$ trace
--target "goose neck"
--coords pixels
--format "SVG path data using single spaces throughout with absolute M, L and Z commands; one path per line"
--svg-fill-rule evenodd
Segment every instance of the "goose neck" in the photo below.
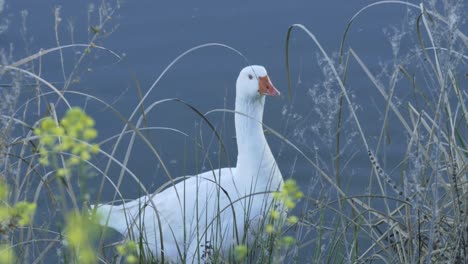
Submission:
M 247 165 L 244 163 L 255 162 L 260 158 L 260 156 L 265 154 L 265 151 L 269 152 L 269 148 L 266 141 L 263 131 L 263 124 L 262 126 L 264 104 L 265 98 L 257 98 L 253 100 L 242 100 L 242 98 L 236 99 L 236 106 L 235 123 L 238 153 L 238 157 L 237 164 L 241 166 L 245 166 Z

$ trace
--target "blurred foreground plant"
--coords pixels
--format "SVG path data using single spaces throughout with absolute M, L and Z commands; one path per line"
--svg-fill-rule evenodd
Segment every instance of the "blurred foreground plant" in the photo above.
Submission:
M 44 118 L 34 132 L 39 138 L 39 149 L 40 157 L 39 161 L 42 165 L 54 167 L 57 177 L 67 180 L 73 171 L 78 169 L 82 163 L 90 160 L 91 155 L 99 152 L 99 145 L 89 143 L 97 137 L 97 132 L 94 127 L 95 121 L 80 108 L 75 107 L 68 110 L 63 118 L 59 122 L 50 117 Z M 68 247 L 70 256 L 79 263 L 97 263 L 97 251 L 93 245 L 98 233 L 99 220 L 97 215 L 89 215 L 86 209 L 80 212 L 78 207 L 74 207 L 73 211 L 67 214 L 65 218 L 65 240 L 64 244 Z M 70 154 L 65 158 L 59 159 L 56 154 L 65 154 Z M 60 159 L 64 161 L 59 163 Z
M 97 250 L 93 246 L 94 241 L 98 235 L 99 224 L 99 220 L 97 215 L 90 215 L 86 212 L 81 214 L 77 212 L 72 212 L 67 215 L 66 222 L 66 227 L 65 231 L 66 237 L 66 242 L 69 247 L 71 251 L 72 256 L 76 258 L 79 263 L 88 264 L 97 263 Z
M 118 245 L 117 248 L 118 254 L 126 258 L 125 259 L 126 263 L 131 264 L 136 263 L 138 262 L 137 251 L 138 245 L 133 241 L 127 241 L 123 244 L 122 245 Z
M 25 201 L 19 202 L 13 205 L 9 203 L 9 188 L 7 183 L 3 179 L 0 174 L 0 233 L 1 237 L 0 248 L 0 264 L 7 263 L 15 263 L 15 255 L 14 251 L 8 242 L 8 235 L 17 228 L 29 224 L 33 216 L 36 209 L 36 204 Z

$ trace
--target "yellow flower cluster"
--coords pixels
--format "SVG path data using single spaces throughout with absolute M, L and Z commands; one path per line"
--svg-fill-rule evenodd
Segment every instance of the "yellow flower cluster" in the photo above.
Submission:
M 137 244 L 133 241 L 128 241 L 124 244 L 122 244 L 117 246 L 117 250 L 120 255 L 125 257 L 125 259 L 126 263 L 131 264 L 136 263 L 138 262 L 137 251 Z
M 9 193 L 8 185 L 0 178 L 0 234 L 4 235 L 10 232 L 14 229 L 20 226 L 28 225 L 36 209 L 36 204 L 23 201 L 19 202 L 12 206 L 8 203 Z M 15 255 L 13 250 L 9 244 L 1 243 L 0 246 L 0 263 L 4 264 L 9 263 L 15 263 Z
M 8 200 L 9 192 L 7 184 L 2 180 L 0 180 L 0 233 L 5 233 L 14 228 L 20 226 L 24 226 L 29 224 L 30 220 L 36 209 L 36 204 L 24 201 L 19 202 L 12 206 L 9 204 Z M 6 227 L 6 229 L 3 228 Z
M 280 202 L 280 204 L 284 205 L 287 209 L 291 209 L 295 208 L 297 201 L 302 198 L 304 194 L 300 191 L 298 185 L 297 187 L 296 181 L 292 179 L 289 179 L 284 182 L 282 189 L 278 192 L 275 192 L 273 195 L 274 200 Z M 279 233 L 281 232 L 282 224 L 284 223 L 277 224 L 282 220 L 281 217 L 282 212 L 277 209 L 279 208 L 274 208 L 270 210 L 270 216 L 271 220 L 269 224 L 267 224 L 265 231 L 270 234 Z M 287 246 L 294 244 L 295 240 L 292 236 L 283 236 L 281 239 L 282 245 Z M 299 221 L 298 217 L 294 215 L 291 215 L 285 219 L 288 225 L 294 225 Z
M 234 256 L 236 261 L 241 262 L 244 260 L 247 255 L 248 251 L 248 249 L 246 245 L 242 244 L 235 247 L 234 252 Z
M 40 139 L 40 146 L 39 150 L 40 156 L 39 162 L 45 166 L 50 165 L 50 153 L 59 152 L 69 152 L 73 155 L 67 161 L 65 168 L 61 168 L 57 170 L 57 175 L 61 177 L 66 176 L 70 173 L 70 169 L 82 161 L 88 161 L 91 157 L 91 153 L 99 153 L 99 147 L 96 143 L 91 145 L 88 143 L 97 137 L 97 132 L 94 127 L 95 121 L 90 117 L 80 108 L 75 107 L 68 110 L 63 118 L 58 123 L 50 117 L 44 118 L 34 132 Z
M 304 194 L 299 189 L 294 179 L 287 179 L 283 185 L 281 191 L 273 193 L 274 204 L 283 204 L 278 208 L 274 208 L 270 210 L 269 221 L 265 228 L 265 231 L 274 238 L 273 240 L 276 246 L 281 247 L 289 247 L 295 243 L 294 237 L 290 236 L 281 236 L 281 230 L 284 224 L 282 217 L 283 211 L 283 206 L 289 209 L 295 208 L 297 201 L 302 198 Z M 243 262 L 247 256 L 248 252 L 248 247 L 244 244 L 235 246 L 234 251 L 234 255 L 236 262 Z M 297 216 L 291 215 L 286 218 L 286 223 L 290 225 L 296 224 L 299 220 Z
M 299 189 L 297 185 L 295 180 L 291 179 L 289 179 L 285 181 L 281 191 L 279 192 L 275 192 L 273 195 L 274 199 L 275 199 L 282 202 L 288 209 L 293 209 L 296 205 L 296 201 L 297 201 L 303 197 L 303 194 Z
M 94 240 L 98 233 L 99 223 L 98 219 L 96 215 L 82 214 L 76 212 L 72 212 L 67 216 L 66 223 L 66 240 L 68 244 L 76 256 L 79 263 L 88 264 L 97 263 L 97 251 L 92 246 Z
M 16 261 L 15 253 L 14 252 L 11 246 L 7 244 L 0 244 L 0 263 L 2 264 L 6 264 L 15 263 Z
M 80 108 L 75 107 L 68 110 L 63 118 L 59 122 L 50 117 L 44 118 L 34 132 L 39 138 L 39 149 L 40 157 L 39 162 L 45 166 L 51 166 L 56 169 L 57 176 L 62 177 L 68 177 L 75 167 L 82 162 L 90 159 L 91 155 L 99 152 L 99 145 L 89 143 L 97 137 L 97 132 L 94 126 L 96 122 Z M 97 252 L 93 247 L 95 239 L 98 233 L 99 224 L 98 217 L 87 212 L 81 213 L 77 210 L 66 215 L 65 240 L 71 253 L 76 259 L 78 263 L 98 263 Z M 69 158 L 65 159 L 65 163 L 63 167 L 59 165 L 56 153 L 67 153 L 71 154 Z

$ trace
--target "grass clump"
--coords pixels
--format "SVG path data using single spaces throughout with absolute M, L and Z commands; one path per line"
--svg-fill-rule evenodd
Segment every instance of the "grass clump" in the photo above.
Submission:
M 295 215 L 292 211 L 304 195 L 294 179 L 287 179 L 279 191 L 272 193 L 273 199 L 271 207 L 267 212 L 267 216 L 262 224 L 264 227 L 263 232 L 259 233 L 253 244 L 242 244 L 235 246 L 233 251 L 234 261 L 237 263 L 281 263 L 285 261 L 286 252 L 294 246 L 296 242 L 295 238 L 287 231 L 299 223 L 299 217 Z
M 467 159 L 468 126 L 467 95 L 462 88 L 465 81 L 462 68 L 466 64 L 467 36 L 458 29 L 462 22 L 460 14 L 461 2 L 440 1 L 444 14 L 438 13 L 438 5 L 422 3 L 418 5 L 396 1 L 380 1 L 364 7 L 352 17 L 345 32 L 339 54 L 332 59 L 313 33 L 305 25 L 294 25 L 287 31 L 288 47 L 293 29 L 301 30 L 309 37 L 328 67 L 326 79 L 333 80 L 334 88 L 341 92 L 336 114 L 337 128 L 331 133 L 335 147 L 329 151 L 335 154 L 332 160 L 333 168 L 329 170 L 321 158 L 309 161 L 337 195 L 336 201 L 329 198 L 309 204 L 321 208 L 325 207 L 325 214 L 320 213 L 306 223 L 306 230 L 322 239 L 323 234 L 334 239 L 324 245 L 319 241 L 310 240 L 321 252 L 315 261 L 323 260 L 356 263 L 378 261 L 402 263 L 465 263 L 468 250 L 468 224 L 466 215 L 468 198 Z M 390 39 L 393 57 L 389 62 L 381 62 L 382 68 L 380 74 L 366 65 L 360 54 L 349 43 L 347 36 L 352 32 L 351 27 L 360 15 L 379 5 L 401 5 L 407 8 L 409 23 L 402 28 L 413 32 L 399 32 L 398 28 Z M 368 79 L 375 91 L 380 103 L 375 104 L 376 115 L 369 112 L 370 104 L 357 107 L 353 99 L 356 92 L 352 90 L 351 65 L 356 65 L 363 78 Z M 343 179 L 365 183 L 363 194 L 350 195 L 343 184 Z M 352 174 L 353 162 L 362 164 L 366 157 L 370 176 Z M 362 142 L 352 149 L 342 144 L 343 138 L 356 133 Z M 401 49 L 400 43 L 411 40 L 415 46 L 410 50 Z M 369 134 L 376 126 L 378 135 Z M 288 49 L 286 55 L 288 68 L 290 61 Z M 309 216 L 318 210 L 307 210 Z M 327 224 L 323 217 L 332 221 Z M 363 114 L 362 107 L 368 112 Z M 372 116 L 371 123 L 368 116 Z

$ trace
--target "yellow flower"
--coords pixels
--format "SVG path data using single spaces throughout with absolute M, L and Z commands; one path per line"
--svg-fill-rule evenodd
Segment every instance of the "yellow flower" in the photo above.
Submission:
M 39 150 L 40 155 L 43 157 L 48 155 L 48 153 L 47 149 L 46 149 L 43 147 L 42 146 Z
M 78 154 L 82 152 L 84 150 L 82 145 L 80 144 L 75 144 L 72 149 L 71 152 L 74 154 Z
M 73 139 L 74 139 L 78 138 L 78 134 L 76 130 L 72 129 L 69 129 L 67 132 L 68 136 Z
M 49 165 L 49 161 L 47 157 L 46 155 L 46 157 L 42 157 L 39 159 L 39 163 L 44 166 L 48 166 Z
M 49 145 L 49 146 L 54 144 L 55 142 L 55 138 L 52 136 L 51 136 L 45 135 L 47 136 L 43 136 L 41 139 L 41 142 L 45 145 Z
M 122 256 L 126 254 L 126 249 L 124 245 L 118 245 L 116 248 L 119 255 L 123 255 Z
M 5 264 L 15 263 L 15 254 L 11 246 L 6 244 L 1 244 L 0 247 L 0 263 Z
M 2 222 L 8 220 L 10 217 L 10 210 L 6 207 L 0 207 L 0 222 Z
M 34 203 L 30 203 L 25 201 L 21 201 L 21 202 L 16 203 L 13 209 L 12 215 L 18 217 L 19 219 L 19 223 L 18 221 L 19 226 L 23 226 L 28 225 L 36 209 L 36 204 Z
M 134 255 L 130 255 L 126 257 L 126 263 L 127 263 L 131 264 L 136 263 L 138 262 L 138 258 Z
M 287 179 L 284 183 L 280 191 L 273 193 L 273 199 L 281 203 L 283 208 L 292 209 L 296 206 L 296 202 L 303 197 L 303 193 L 299 189 L 297 185 L 295 180 L 291 179 Z M 279 210 L 275 208 L 270 211 L 271 223 L 267 225 L 265 229 L 266 233 L 273 234 L 274 243 L 278 243 L 279 247 L 288 247 L 295 243 L 294 237 L 288 236 L 282 236 L 281 231 L 285 223 L 276 220 L 279 219 L 281 214 Z M 292 225 L 297 224 L 299 220 L 297 216 L 291 215 L 286 219 L 286 224 Z M 274 223 L 276 226 L 275 228 Z
M 294 194 L 294 198 L 297 199 L 301 199 L 302 198 L 304 194 L 300 191 L 298 191 Z
M 0 180 L 0 199 L 2 200 L 6 200 L 9 194 L 8 185 L 3 182 L 3 180 Z
M 126 256 L 126 262 L 129 263 L 137 263 L 138 259 L 136 256 L 137 250 L 137 246 L 135 242 L 131 241 L 128 241 L 124 244 L 122 244 L 117 246 L 117 250 L 118 254 L 122 256 Z
M 65 137 L 62 142 L 62 145 L 64 145 L 64 148 L 67 149 L 71 148 L 74 144 L 75 143 L 73 139 L 69 137 Z
M 292 209 L 296 206 L 295 202 L 290 199 L 288 199 L 284 202 L 285 204 L 285 205 L 288 209 Z
M 286 246 L 290 246 L 295 243 L 295 238 L 291 236 L 287 236 L 283 237 L 282 241 Z
M 131 252 L 137 252 L 137 244 L 133 241 L 128 241 L 126 245 L 126 246 L 130 253 Z
M 70 119 L 77 119 L 81 117 L 83 112 L 79 107 L 71 107 L 67 112 L 65 118 Z
M 89 160 L 91 157 L 88 151 L 83 151 L 80 153 L 80 157 L 85 161 Z
M 80 158 L 76 156 L 73 156 L 69 158 L 68 163 L 70 166 L 79 164 L 80 162 Z
M 84 130 L 83 134 L 83 138 L 86 140 L 91 140 L 95 138 L 96 138 L 97 134 L 97 131 L 94 129 L 89 128 L 85 130 Z
M 66 238 L 70 246 L 70 249 L 74 251 L 78 255 L 79 263 L 89 264 L 93 263 L 97 263 L 96 251 L 93 247 L 93 243 L 92 242 L 96 233 L 96 231 L 98 220 L 96 217 L 91 217 L 91 219 L 89 215 L 82 215 L 76 212 L 73 212 L 67 216 L 66 234 Z
M 65 154 L 73 154 L 66 161 L 67 169 L 56 167 L 58 177 L 62 177 L 70 174 L 74 166 L 79 164 L 82 160 L 86 161 L 91 159 L 91 154 L 99 153 L 99 145 L 95 144 L 91 144 L 91 140 L 97 137 L 97 131 L 93 127 L 95 123 L 93 119 L 86 114 L 80 107 L 73 107 L 68 110 L 63 118 L 57 123 L 52 117 L 45 117 L 34 131 L 35 134 L 40 136 L 39 140 L 40 144 L 39 150 L 40 154 L 39 163 L 45 166 L 51 165 L 49 160 L 56 160 L 57 152 L 69 152 Z
M 273 209 L 272 211 L 271 209 L 270 215 L 272 219 L 278 219 L 280 216 L 280 214 L 277 210 Z
M 40 134 L 41 136 L 41 131 L 42 133 L 41 129 L 37 128 L 34 129 L 34 134 L 39 136 Z
M 100 148 L 98 144 L 94 144 L 92 145 L 91 145 L 90 149 L 91 153 L 95 154 L 98 153 L 99 153 Z
M 63 118 L 60 122 L 61 125 L 66 128 L 67 127 L 71 124 L 70 123 L 68 120 L 69 119 Z
M 64 177 L 68 175 L 69 174 L 69 170 L 64 168 L 61 168 L 57 170 L 57 176 L 62 177 Z
M 43 120 L 41 123 L 41 130 L 46 131 L 50 131 L 50 129 L 56 126 L 56 125 L 53 119 L 49 117 L 48 117 L 44 119 Z
M 283 189 L 287 191 L 288 193 L 295 190 L 297 188 L 296 183 L 295 181 L 291 179 L 287 179 L 284 183 Z
M 65 131 L 63 127 L 57 126 L 55 128 L 54 126 L 51 130 L 52 133 L 58 136 L 60 136 L 64 135 Z
M 237 261 L 241 261 L 247 256 L 248 250 L 246 245 L 239 245 L 235 247 L 234 252 L 235 258 Z
M 274 192 L 273 194 L 273 198 L 277 200 L 280 200 L 282 196 L 281 193 L 282 192 Z
M 274 228 L 272 224 L 268 224 L 266 227 L 265 231 L 270 234 L 274 232 Z
M 287 219 L 288 224 L 293 225 L 297 223 L 298 221 L 298 217 L 293 215 L 291 217 L 290 215 Z
M 84 121 L 83 121 L 86 127 L 93 127 L 95 123 L 93 119 L 87 116 L 87 117 L 84 118 Z

